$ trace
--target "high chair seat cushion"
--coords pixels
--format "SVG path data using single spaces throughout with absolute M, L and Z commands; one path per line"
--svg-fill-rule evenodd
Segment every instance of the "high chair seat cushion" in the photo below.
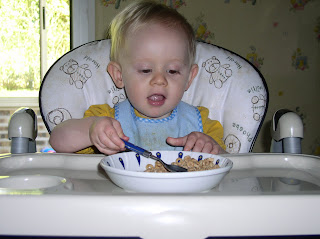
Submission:
M 265 116 L 268 104 L 268 90 L 262 75 L 246 60 L 232 52 L 214 45 L 198 42 L 195 62 L 199 65 L 199 72 L 189 89 L 185 93 L 182 100 L 195 106 L 205 106 L 210 110 L 209 118 L 220 121 L 224 128 L 224 140 L 228 153 L 246 153 L 251 151 Z M 116 88 L 107 71 L 109 60 L 110 40 L 100 40 L 88 43 L 72 50 L 64 55 L 54 63 L 45 76 L 41 85 L 39 99 L 41 115 L 49 132 L 58 124 L 68 119 L 75 118 L 81 118 L 90 105 L 99 104 L 108 104 L 112 107 L 117 103 L 123 101 L 126 97 L 124 90 Z

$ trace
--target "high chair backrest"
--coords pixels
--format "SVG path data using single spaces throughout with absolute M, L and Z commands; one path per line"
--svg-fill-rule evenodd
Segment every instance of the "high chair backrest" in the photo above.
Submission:
M 189 89 L 185 93 L 182 100 L 195 106 L 205 106 L 210 110 L 209 118 L 220 121 L 224 128 L 224 140 L 228 153 L 246 153 L 251 151 L 266 114 L 268 103 L 268 90 L 264 79 L 257 69 L 249 62 L 235 53 L 214 45 L 198 42 L 197 45 L 196 62 L 199 66 L 199 72 Z M 55 62 L 46 74 L 40 87 L 39 100 L 41 115 L 49 133 L 58 124 L 68 119 L 75 118 L 82 118 L 84 113 L 91 105 L 108 103 L 112 108 L 117 103 L 123 101 L 126 97 L 124 90 L 115 86 L 106 69 L 109 61 L 110 40 L 97 40 L 83 45 L 68 52 Z

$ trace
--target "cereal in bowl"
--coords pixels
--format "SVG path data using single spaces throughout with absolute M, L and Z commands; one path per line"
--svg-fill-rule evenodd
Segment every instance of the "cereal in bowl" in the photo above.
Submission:
M 214 159 L 212 158 L 207 158 L 199 161 L 195 159 L 190 156 L 186 156 L 182 159 L 183 158 L 177 158 L 175 162 L 174 162 L 170 164 L 175 165 L 183 167 L 189 170 L 188 171 L 188 172 L 210 170 L 219 168 L 221 167 L 217 164 L 213 164 Z M 169 172 L 163 166 L 160 162 L 156 161 L 155 166 L 151 165 L 153 164 L 148 164 L 145 171 L 143 172 Z

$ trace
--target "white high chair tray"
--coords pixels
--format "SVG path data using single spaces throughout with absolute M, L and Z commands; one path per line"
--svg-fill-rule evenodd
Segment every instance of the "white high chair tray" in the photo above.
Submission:
M 14 188 L 11 183 L 6 190 L 6 184 L 2 183 L 0 194 L 0 235 L 104 236 L 113 236 L 151 238 L 204 238 L 212 236 L 250 236 L 273 235 L 320 235 L 319 223 L 320 219 L 320 157 L 304 155 L 272 154 L 230 154 L 226 156 L 233 161 L 233 168 L 218 186 L 208 192 L 202 193 L 168 194 L 129 193 L 113 184 L 99 164 L 104 155 L 85 155 L 37 153 L 20 155 L 0 154 L 0 180 L 11 178 L 13 183 L 26 178 L 26 175 L 35 177 L 41 175 L 44 179 L 37 188 L 38 181 L 34 181 L 32 187 Z M 44 186 L 48 179 L 56 185 Z

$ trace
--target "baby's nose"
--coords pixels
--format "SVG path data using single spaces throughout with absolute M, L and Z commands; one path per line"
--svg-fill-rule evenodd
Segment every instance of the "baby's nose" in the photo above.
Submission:
M 162 74 L 160 73 L 158 73 L 154 75 L 151 81 L 152 86 L 153 84 L 166 86 L 167 85 L 167 81 L 166 77 Z

